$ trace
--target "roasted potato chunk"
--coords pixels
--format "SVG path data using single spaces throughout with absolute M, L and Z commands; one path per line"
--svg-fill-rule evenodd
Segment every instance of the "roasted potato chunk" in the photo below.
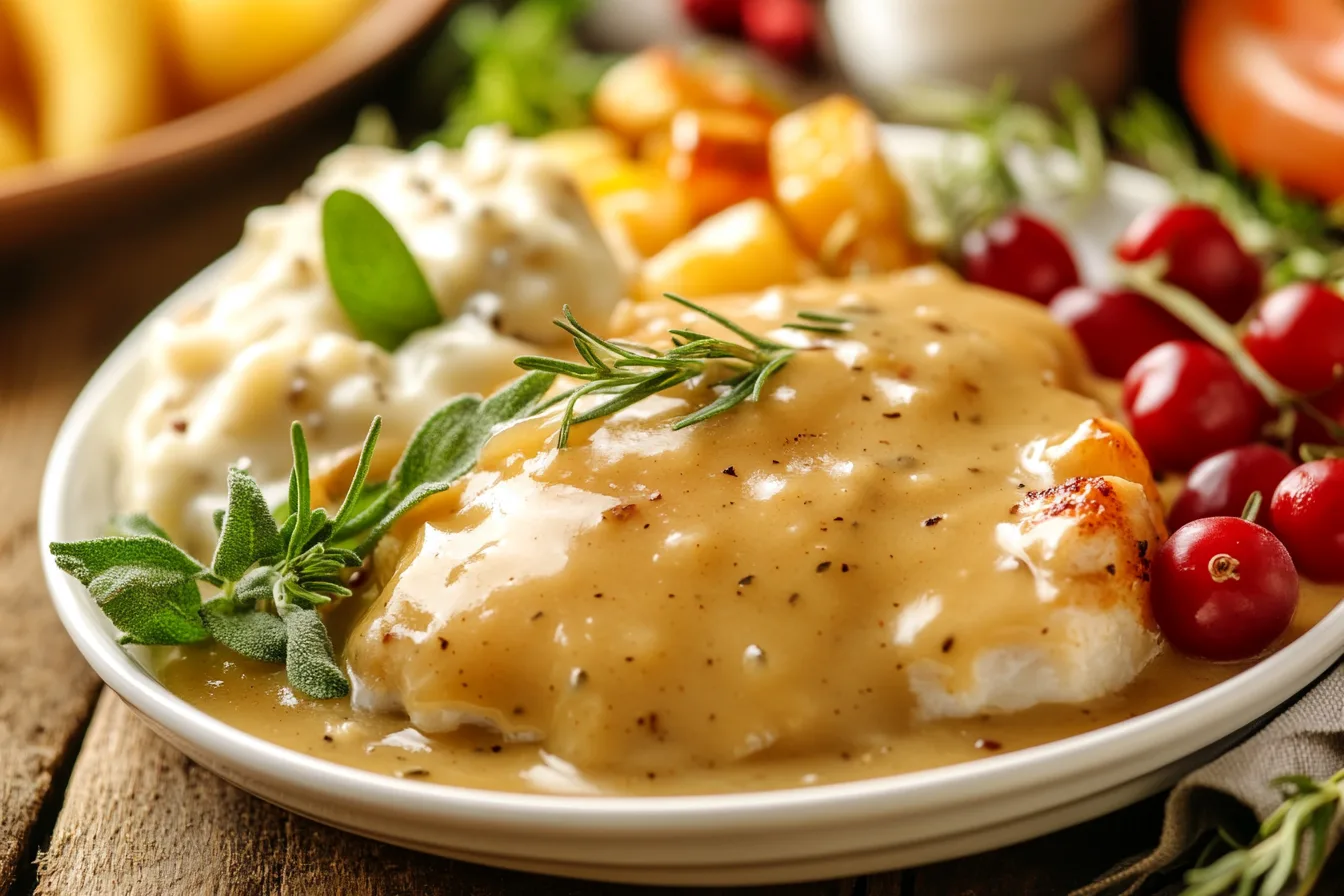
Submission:
M 592 103 L 593 117 L 602 125 L 634 141 L 667 126 L 677 112 L 689 109 L 734 109 L 773 121 L 784 108 L 743 70 L 713 59 L 688 61 L 669 48 L 655 47 L 629 57 L 612 67 L 599 82 Z
M 904 190 L 888 166 L 879 148 L 877 122 L 871 113 L 850 96 L 835 95 L 797 110 L 776 121 L 770 136 L 769 165 L 778 204 L 805 248 L 818 258 L 829 273 L 839 276 L 888 271 L 905 267 L 917 261 L 918 251 L 907 228 L 907 202 Z
M 580 186 L 595 219 L 607 234 L 620 239 L 641 258 L 652 256 L 688 230 L 693 222 L 689 198 L 684 188 L 654 166 L 633 162 L 625 162 L 606 166 L 587 176 Z
M 687 109 L 676 112 L 665 131 L 648 135 L 640 148 L 646 157 L 661 164 L 673 180 L 683 185 L 689 197 L 692 216 L 697 221 L 751 198 L 770 199 L 772 195 L 768 164 L 769 121 L 759 116 L 735 110 L 710 109 L 700 110 Z
M 799 282 L 815 273 L 815 267 L 796 243 L 776 208 L 761 200 L 752 198 L 707 219 L 686 235 L 674 241 L 644 264 L 637 294 L 644 298 L 653 298 L 668 292 L 690 298 L 757 290 L 775 285 Z
M 538 137 L 535 142 L 542 155 L 569 173 L 581 186 L 594 175 L 614 163 L 629 159 L 631 149 L 626 142 L 613 132 L 598 127 L 587 127 L 554 131 Z

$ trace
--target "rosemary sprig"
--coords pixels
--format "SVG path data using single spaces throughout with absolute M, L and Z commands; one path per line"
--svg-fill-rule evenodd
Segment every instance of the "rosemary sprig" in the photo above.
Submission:
M 496 426 L 530 413 L 555 379 L 551 374 L 532 372 L 485 399 L 464 395 L 445 406 L 417 429 L 387 484 L 365 486 L 382 421 L 374 417 L 349 487 L 334 516 L 312 506 L 308 447 L 300 424 L 291 427 L 293 462 L 283 523 L 277 523 L 257 482 L 246 470 L 229 470 L 227 508 L 218 519 L 219 538 L 209 567 L 172 542 L 165 531 L 143 514 L 114 519 L 115 536 L 49 546 L 56 563 L 86 586 L 100 608 L 123 633 L 122 643 L 153 645 L 195 645 L 211 638 L 240 654 L 259 661 L 285 664 L 289 682 L 298 690 L 319 700 L 344 696 L 349 689 L 318 607 L 352 594 L 343 573 L 361 566 L 394 520 L 424 498 L 448 488 L 475 465 L 481 445 Z M 219 588 L 220 594 L 202 604 L 199 582 Z
M 685 382 L 720 370 L 726 373 L 711 384 L 724 389 L 713 402 L 676 422 L 672 429 L 680 429 L 699 423 L 725 412 L 747 400 L 758 401 L 769 378 L 786 365 L 798 349 L 758 336 L 717 312 L 671 293 L 665 297 L 721 325 L 743 341 L 736 342 L 685 329 L 671 329 L 673 348 L 664 352 L 644 345 L 603 338 L 578 323 L 567 304 L 554 324 L 569 334 L 583 363 L 538 356 L 526 356 L 515 359 L 515 364 L 525 370 L 546 372 L 579 380 L 583 383 L 550 398 L 544 406 L 565 404 L 558 437 L 558 447 L 566 448 L 572 426 L 609 416 L 641 400 Z M 851 324 L 844 318 L 805 310 L 784 327 L 816 333 L 835 335 L 847 332 Z M 605 400 L 581 412 L 577 405 L 588 395 L 610 396 Z
M 1001 77 L 987 93 L 964 87 L 905 87 L 894 97 L 897 112 L 910 120 L 963 130 L 972 141 L 919 168 L 914 186 L 923 192 L 923 213 L 916 223 L 923 241 L 955 256 L 962 235 L 989 222 L 1030 195 L 1033 199 L 1068 198 L 1079 207 L 1100 191 L 1105 171 L 1105 138 L 1097 115 L 1078 86 L 1064 81 L 1054 91 L 1055 112 L 1016 100 L 1013 80 Z M 1067 152 L 1077 162 L 1072 171 L 1061 167 L 1045 154 L 1052 149 Z
M 1251 844 L 1242 846 L 1223 836 L 1234 849 L 1211 863 L 1186 872 L 1184 896 L 1220 896 L 1224 894 L 1275 896 L 1286 892 L 1298 865 L 1305 839 L 1309 836 L 1311 849 L 1307 859 L 1307 870 L 1292 892 L 1298 896 L 1306 896 L 1313 888 L 1325 864 L 1329 830 L 1344 797 L 1344 769 L 1327 779 L 1319 781 L 1299 775 L 1280 777 L 1272 782 L 1286 791 L 1285 801 L 1264 821 Z

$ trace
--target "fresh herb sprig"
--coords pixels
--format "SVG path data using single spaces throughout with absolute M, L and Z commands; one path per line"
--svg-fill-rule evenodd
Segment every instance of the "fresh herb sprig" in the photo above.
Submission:
M 988 92 L 958 87 L 906 87 L 894 96 L 895 109 L 903 118 L 962 130 L 971 140 L 919 168 L 915 179 L 924 212 L 916 221 L 922 240 L 955 257 L 963 234 L 986 224 L 1030 195 L 1033 199 L 1068 198 L 1080 205 L 1100 191 L 1106 162 L 1104 134 L 1097 114 L 1077 85 L 1065 81 L 1054 90 L 1054 111 L 1016 100 L 1013 80 L 1001 77 Z M 1062 167 L 1046 153 L 1059 149 L 1069 154 L 1077 164 Z
M 602 338 L 578 322 L 567 305 L 554 324 L 570 335 L 583 363 L 538 356 L 523 356 L 514 361 L 523 370 L 542 371 L 579 380 L 582 384 L 552 397 L 545 405 L 565 404 L 558 436 L 558 447 L 566 448 L 572 426 L 609 416 L 637 402 L 717 369 L 725 374 L 711 384 L 724 389 L 713 402 L 674 423 L 672 429 L 680 429 L 708 420 L 748 400 L 758 401 L 769 378 L 787 364 L 798 349 L 755 334 L 717 312 L 671 293 L 665 297 L 710 319 L 742 339 L 741 343 L 686 329 L 671 329 L 673 348 L 665 351 L 634 343 Z M 844 318 L 806 310 L 785 327 L 826 334 L 844 334 L 850 323 Z M 595 406 L 579 411 L 579 402 L 588 395 L 610 396 Z
M 1325 865 L 1329 831 L 1344 798 L 1344 770 L 1324 780 L 1315 780 L 1307 776 L 1295 775 L 1278 778 L 1273 783 L 1286 791 L 1286 799 L 1261 825 L 1252 843 L 1242 846 L 1223 833 L 1223 841 L 1232 847 L 1231 851 L 1186 873 L 1184 896 L 1220 896 L 1224 894 L 1276 896 L 1287 892 L 1299 864 L 1305 839 L 1311 839 L 1305 873 L 1291 892 L 1303 896 L 1311 891 Z
M 503 14 L 484 3 L 463 4 L 430 51 L 420 73 L 421 106 L 435 105 L 444 112 L 444 122 L 430 137 L 449 146 L 460 146 L 471 129 L 479 125 L 504 123 L 517 136 L 534 137 L 556 129 L 578 127 L 590 122 L 590 99 L 611 58 L 584 51 L 574 39 L 574 24 L 588 4 L 586 0 L 521 0 Z
M 227 507 L 218 519 L 219 535 L 209 567 L 171 541 L 166 532 L 143 514 L 114 520 L 115 536 L 49 546 L 57 565 L 78 579 L 122 634 L 122 643 L 153 645 L 197 644 L 212 639 L 244 656 L 264 662 L 284 663 L 291 686 L 313 698 L 326 699 L 346 696 L 350 687 L 336 659 L 319 607 L 351 594 L 343 573 L 361 566 L 390 526 L 417 503 L 448 488 L 475 465 L 482 444 L 496 426 L 531 413 L 554 381 L 553 374 L 541 372 L 523 376 L 486 399 L 464 395 L 433 414 L 415 433 L 388 481 L 371 487 L 366 484 L 382 422 L 375 418 L 364 441 L 350 486 L 334 515 L 312 505 L 308 448 L 300 424 L 291 426 L 293 462 L 283 523 L 277 523 L 256 480 L 245 469 L 229 469 Z M 202 604 L 201 581 L 221 592 Z
M 1326 204 L 1290 195 L 1271 179 L 1243 177 L 1215 147 L 1211 153 L 1215 166 L 1213 170 L 1202 167 L 1196 143 L 1180 116 L 1154 96 L 1142 92 L 1112 118 L 1111 130 L 1119 146 L 1169 182 L 1179 197 L 1214 208 L 1234 231 L 1245 249 L 1270 261 L 1269 279 L 1271 287 L 1302 279 L 1337 281 L 1344 277 L 1344 202 Z

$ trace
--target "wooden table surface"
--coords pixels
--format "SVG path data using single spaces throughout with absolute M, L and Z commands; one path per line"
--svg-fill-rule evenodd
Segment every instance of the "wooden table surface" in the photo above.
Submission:
M 312 131 L 301 143 L 273 146 L 261 164 L 223 175 L 194 194 L 0 265 L 0 621 L 0 895 L 98 896 L 102 894 L 456 894 L 480 896 L 617 893 L 636 889 L 523 875 L 428 857 L 336 831 L 283 811 L 225 783 L 158 739 L 95 677 L 66 636 L 48 601 L 40 571 L 36 515 L 40 475 L 55 432 L 78 390 L 110 350 L 151 307 L 237 240 L 247 209 L 281 199 L 345 133 L 349 114 Z M 1106 818 L 1019 846 L 939 865 L 854 879 L 745 891 L 814 896 L 968 896 L 1061 894 L 1156 840 L 1162 802 L 1152 799 Z

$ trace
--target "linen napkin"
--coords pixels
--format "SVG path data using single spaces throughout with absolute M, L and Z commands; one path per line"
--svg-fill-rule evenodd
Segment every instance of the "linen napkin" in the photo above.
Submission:
M 1258 823 L 1283 803 L 1283 794 L 1270 782 L 1277 777 L 1294 773 L 1321 780 L 1344 768 L 1344 662 L 1333 668 L 1249 740 L 1181 779 L 1169 796 L 1159 845 L 1150 853 L 1117 867 L 1091 884 L 1075 891 L 1071 896 L 1133 896 L 1157 873 L 1189 853 L 1209 832 L 1253 814 Z M 1332 851 L 1344 830 L 1344 812 L 1332 824 L 1328 846 Z M 1302 849 L 1303 866 L 1310 850 Z

